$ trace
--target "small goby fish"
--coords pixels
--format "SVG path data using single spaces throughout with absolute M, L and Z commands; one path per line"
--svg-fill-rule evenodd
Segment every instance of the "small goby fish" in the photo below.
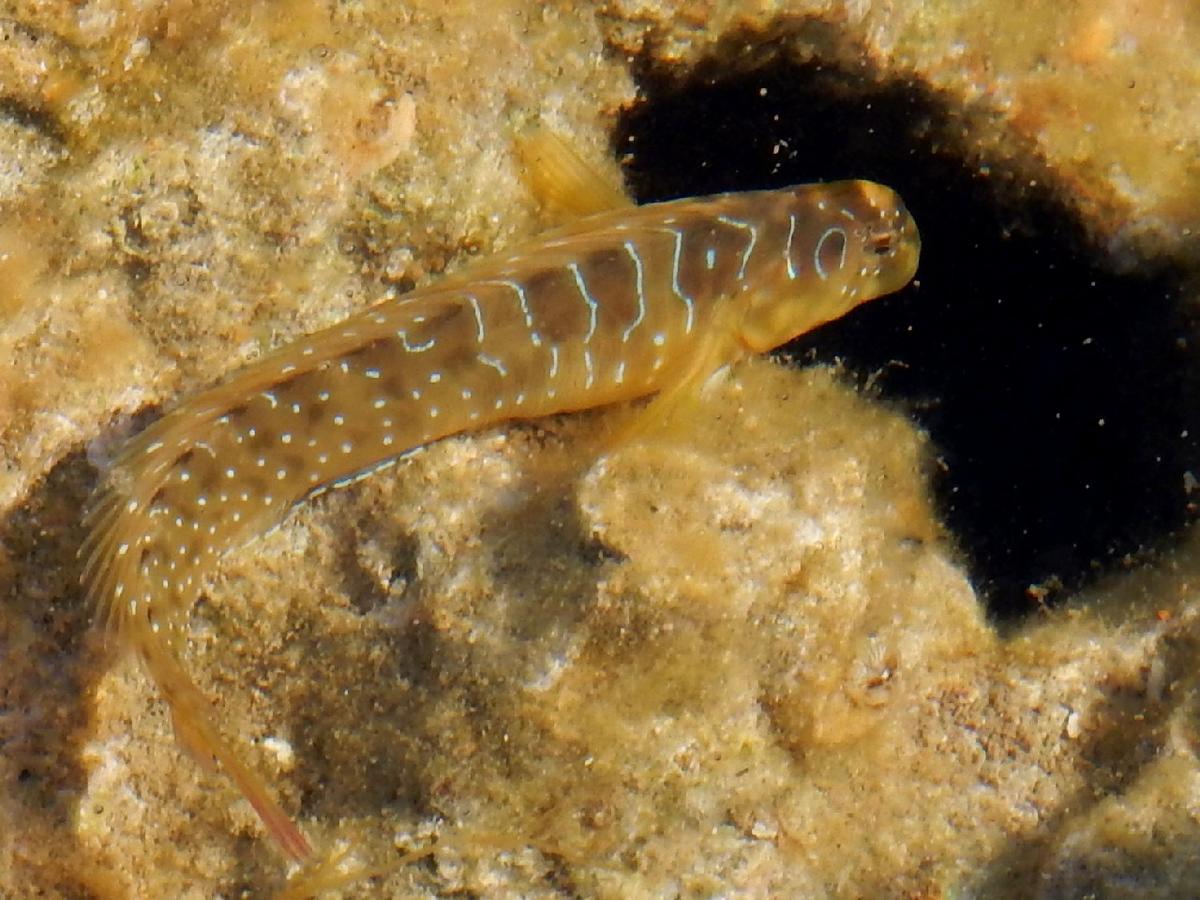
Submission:
M 748 354 L 770 350 L 868 300 L 904 287 L 916 271 L 920 244 L 916 226 L 896 192 L 868 181 L 846 181 L 684 199 L 635 207 L 610 193 L 594 192 L 591 214 L 406 295 L 371 306 L 341 323 L 271 352 L 221 383 L 186 400 L 127 444 L 110 469 L 89 512 L 89 535 L 83 547 L 83 583 L 106 628 L 139 655 L 172 709 L 177 734 L 199 759 L 217 761 L 230 774 L 283 851 L 299 861 L 312 855 L 308 841 L 216 731 L 206 700 L 177 660 L 187 614 L 222 552 L 271 529 L 297 501 L 351 481 L 454 433 L 659 394 L 644 414 L 655 418 L 700 387 L 712 373 Z

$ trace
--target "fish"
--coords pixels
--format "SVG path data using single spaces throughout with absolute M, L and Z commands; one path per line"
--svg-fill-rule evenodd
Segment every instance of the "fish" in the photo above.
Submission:
M 189 612 L 223 553 L 274 528 L 295 504 L 377 472 L 449 435 L 654 396 L 640 415 L 645 422 L 666 418 L 711 376 L 748 355 L 769 351 L 867 301 L 903 288 L 915 275 L 921 246 L 917 226 L 900 197 L 888 187 L 862 179 L 678 199 L 635 206 L 552 141 L 530 141 L 522 153 L 548 182 L 541 188 L 576 218 L 407 294 L 381 301 L 335 325 L 282 346 L 174 407 L 125 445 L 98 486 L 86 516 L 87 536 L 81 547 L 83 589 L 104 632 L 139 658 L 170 708 L 178 739 L 199 761 L 227 772 L 282 852 L 300 863 L 312 858 L 312 844 L 219 732 L 207 699 L 180 663 Z

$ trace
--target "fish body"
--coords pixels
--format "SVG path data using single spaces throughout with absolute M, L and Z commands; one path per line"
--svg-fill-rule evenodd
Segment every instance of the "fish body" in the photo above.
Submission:
M 763 352 L 908 282 L 915 271 L 920 244 L 915 225 L 895 192 L 871 182 L 851 181 L 672 201 L 595 213 L 469 267 L 428 287 L 388 300 L 266 355 L 219 384 L 187 399 L 129 443 L 112 465 L 90 513 L 90 535 L 83 548 L 85 588 L 108 628 L 139 653 L 172 705 L 179 734 L 201 755 L 215 756 L 231 773 L 283 848 L 297 859 L 308 856 L 307 842 L 210 726 L 205 701 L 175 660 L 187 614 L 221 553 L 271 528 L 301 499 L 356 479 L 446 436 L 503 422 L 607 405 L 656 393 L 669 397 L 695 390 L 711 373 L 748 353 Z

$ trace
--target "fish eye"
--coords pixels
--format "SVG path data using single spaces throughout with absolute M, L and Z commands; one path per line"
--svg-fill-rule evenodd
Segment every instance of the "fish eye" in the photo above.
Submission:
M 895 233 L 889 230 L 872 232 L 868 234 L 867 247 L 870 251 L 879 256 L 889 255 L 894 251 L 895 245 Z

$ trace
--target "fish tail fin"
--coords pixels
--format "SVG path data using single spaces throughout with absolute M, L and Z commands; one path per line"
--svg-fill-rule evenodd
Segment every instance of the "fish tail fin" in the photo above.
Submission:
M 170 589 L 157 590 L 153 568 L 163 551 L 152 536 L 152 497 L 178 453 L 178 441 L 164 441 L 160 427 L 152 426 L 128 445 L 106 475 L 84 518 L 89 531 L 79 551 L 82 562 L 81 583 L 109 645 L 135 650 L 170 706 L 178 740 L 205 768 L 223 767 L 257 813 L 272 838 L 287 855 L 303 863 L 314 853 L 306 838 L 273 799 L 263 780 L 242 763 L 214 726 L 208 702 L 179 663 L 174 651 L 181 638 L 180 623 L 188 608 L 183 595 Z
M 275 801 L 263 780 L 245 765 L 217 731 L 210 714 L 208 701 L 175 658 L 168 646 L 147 632 L 138 636 L 134 643 L 141 659 L 169 705 L 177 739 L 202 766 L 210 770 L 220 766 L 233 780 L 242 794 L 257 814 L 271 837 L 284 853 L 302 864 L 313 856 L 312 846 L 297 826 Z

